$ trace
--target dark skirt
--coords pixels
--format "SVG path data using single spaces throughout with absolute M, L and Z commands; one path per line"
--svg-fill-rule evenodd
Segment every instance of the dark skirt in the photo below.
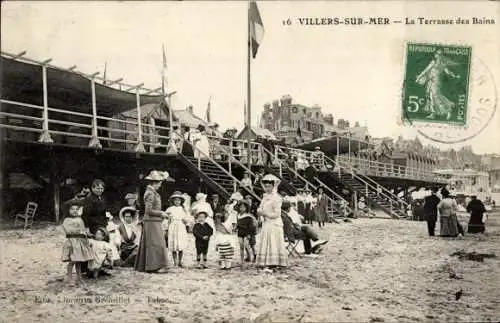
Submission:
M 485 226 L 483 222 L 482 221 L 483 214 L 475 214 L 473 213 L 470 218 L 468 225 L 468 229 L 467 232 L 470 233 L 484 233 L 485 231 Z
M 189 143 L 185 142 L 183 142 L 182 149 L 182 151 L 181 151 L 184 156 L 194 156 L 194 152 L 193 148 Z
M 161 223 L 162 219 L 143 219 L 143 228 L 140 242 L 135 264 L 135 270 L 142 272 L 147 272 L 159 270 L 168 266 L 168 260 L 167 256 L 168 254 L 165 242 L 164 232 Z

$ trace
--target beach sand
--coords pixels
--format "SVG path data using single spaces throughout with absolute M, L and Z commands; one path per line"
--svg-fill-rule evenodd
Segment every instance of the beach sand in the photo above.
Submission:
M 238 267 L 228 272 L 217 269 L 216 254 L 210 254 L 210 268 L 204 270 L 194 269 L 194 242 L 185 257 L 188 268 L 175 268 L 165 275 L 137 273 L 130 269 L 115 269 L 112 277 L 87 282 L 86 287 L 69 287 L 61 281 L 66 267 L 59 259 L 64 236 L 59 228 L 51 226 L 24 232 L 17 230 L 0 231 L 3 243 L 1 259 L 0 321 L 11 322 L 228 322 L 414 322 L 498 321 L 500 317 L 500 261 L 498 251 L 500 232 L 500 215 L 490 215 L 487 235 L 467 236 L 463 239 L 449 239 L 427 236 L 425 222 L 377 219 L 356 219 L 349 223 L 329 224 L 324 229 L 317 229 L 321 237 L 329 240 L 321 256 L 315 259 L 291 258 L 288 270 L 277 274 L 265 274 L 253 268 L 242 270 Z M 449 255 L 460 250 L 497 254 L 497 258 L 490 258 L 480 262 L 459 259 Z M 460 290 L 464 291 L 458 301 L 455 295 Z M 457 278 L 451 278 L 452 271 Z

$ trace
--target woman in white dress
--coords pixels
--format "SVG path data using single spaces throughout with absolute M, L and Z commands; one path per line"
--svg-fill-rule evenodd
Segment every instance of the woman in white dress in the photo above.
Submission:
M 257 266 L 264 267 L 265 271 L 272 272 L 272 268 L 282 267 L 286 267 L 288 263 L 287 252 L 284 239 L 283 222 L 282 223 L 281 212 L 282 198 L 277 192 L 280 179 L 273 175 L 268 174 L 262 178 L 261 182 L 264 190 L 264 194 L 260 205 L 257 211 L 258 216 L 262 216 L 264 220 L 258 241 L 258 246 L 256 262 Z
M 210 155 L 210 146 L 206 131 L 204 126 L 203 125 L 199 125 L 197 129 L 198 129 L 199 133 L 196 133 L 193 140 L 194 144 L 197 149 L 195 149 L 194 153 L 194 157 L 196 158 L 207 159 Z

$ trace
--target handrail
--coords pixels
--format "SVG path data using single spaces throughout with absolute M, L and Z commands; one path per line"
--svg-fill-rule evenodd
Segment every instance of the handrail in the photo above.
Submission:
M 375 186 L 375 190 L 377 191 L 377 195 L 379 195 L 379 187 L 384 192 L 385 190 L 386 194 L 386 195 L 393 196 L 398 201 L 406 207 L 408 208 L 409 204 L 405 201 L 400 198 L 396 195 L 391 192 L 383 186 L 378 183 L 367 176 L 362 177 L 357 174 L 354 174 L 358 177 L 362 179 L 366 179 L 365 183 L 366 182 L 371 182 L 372 186 L 371 185 L 372 189 L 374 184 Z M 338 167 L 346 167 L 341 165 L 332 159 L 325 155 L 325 159 L 333 165 L 338 165 Z M 352 169 L 349 170 L 352 172 Z
M 199 170 L 201 171 L 201 165 L 200 167 L 201 160 L 200 156 L 202 155 L 206 157 L 209 161 L 221 170 L 227 175 L 230 177 L 237 183 L 241 186 L 241 181 L 239 180 L 235 177 L 223 167 L 209 156 L 202 151 L 190 142 L 186 141 L 193 149 L 194 152 L 196 150 L 199 154 L 197 159 L 198 163 Z M 250 193 L 259 201 L 262 200 L 253 192 Z M 179 154 L 181 154 L 180 151 Z
M 325 188 L 330 192 L 336 197 L 346 203 L 347 203 L 347 207 L 350 212 L 352 212 L 352 211 L 351 207 L 350 207 L 348 202 L 341 196 L 329 187 L 317 177 L 315 177 L 315 180 L 319 183 L 321 187 Z
M 311 183 L 305 178 L 301 175 L 295 170 L 285 165 L 281 165 L 283 164 L 281 160 L 277 159 L 280 166 L 284 167 L 289 170 L 297 177 L 301 180 L 308 186 L 312 188 L 314 190 L 316 190 L 317 187 L 313 184 Z M 326 196 L 333 207 L 334 203 L 334 200 L 328 196 L 326 194 Z M 348 204 L 349 204 L 346 200 L 339 195 L 338 196 L 340 199 Z M 263 147 L 263 149 L 267 152 L 271 153 L 267 148 Z M 277 146 L 275 146 L 275 149 L 281 149 Z
M 424 179 L 427 180 L 434 180 L 445 181 L 444 177 L 431 171 L 426 170 L 418 168 L 391 164 L 358 157 L 351 157 L 350 159 L 344 156 L 338 156 L 337 158 L 339 162 L 359 166 L 361 171 L 367 171 L 371 173 L 376 175 L 380 175 L 379 173 L 386 171 L 393 173 L 398 177 L 420 180 Z
M 378 195 L 381 195 L 386 198 L 391 202 L 391 214 L 392 212 L 392 202 L 396 202 L 398 204 L 404 204 L 402 205 L 406 207 L 409 205 L 403 201 L 400 202 L 398 197 L 397 196 L 395 200 L 392 196 L 390 196 L 394 194 L 388 195 L 387 193 L 383 192 L 379 192 L 376 187 L 369 183 L 355 173 L 351 167 L 348 171 L 353 178 L 355 178 L 360 181 L 365 185 L 365 188 L 369 187 L 375 190 L 376 190 Z M 332 160 L 327 157 L 329 161 L 335 163 L 333 164 L 337 166 L 340 168 L 346 168 L 348 167 L 342 165 L 339 163 Z
M 310 182 L 296 171 L 296 170 L 289 167 L 285 165 L 285 168 L 289 170 L 297 177 L 305 183 L 314 190 L 316 190 L 318 186 L 316 186 Z M 347 207 L 351 212 L 351 209 L 348 202 L 342 197 L 325 185 L 330 192 L 333 192 L 333 194 L 344 202 L 347 203 Z M 327 198 L 332 207 L 334 207 L 335 206 L 335 202 L 333 198 L 332 198 L 327 195 L 325 195 Z M 282 162 L 278 159 L 280 166 L 282 166 Z M 281 148 L 277 147 L 275 147 L 279 149 Z M 318 180 L 317 178 L 314 179 Z

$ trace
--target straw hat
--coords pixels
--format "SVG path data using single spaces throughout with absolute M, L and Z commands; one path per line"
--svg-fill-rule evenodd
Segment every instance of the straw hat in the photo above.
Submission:
M 320 148 L 321 147 L 317 146 L 313 149 L 318 150 L 320 150 Z
M 124 222 L 123 219 L 124 212 L 125 213 L 132 213 L 133 218 L 136 215 L 137 211 L 138 210 L 133 207 L 124 207 L 120 210 L 119 215 L 119 217 L 122 222 Z
M 229 200 L 240 201 L 244 199 L 241 193 L 237 192 L 233 193 L 229 199 Z
M 113 215 L 109 212 L 106 212 L 106 218 L 111 219 L 113 219 Z
M 206 200 L 207 196 L 206 194 L 199 192 L 201 193 L 197 193 L 195 197 L 196 201 Z
M 164 174 L 161 172 L 154 170 L 153 170 L 143 179 L 151 181 L 163 181 L 166 179 L 165 174 Z M 167 176 L 168 178 L 168 174 L 167 172 Z
M 136 200 L 138 199 L 138 195 L 133 193 L 127 193 L 124 199 L 127 200 L 132 199 Z
M 210 209 L 209 210 L 210 206 L 200 206 L 196 208 L 195 217 L 199 216 L 198 215 L 203 213 L 207 218 L 210 213 L 211 210 Z
M 240 199 L 234 207 L 235 210 L 238 211 L 239 211 L 239 207 L 242 203 L 243 204 L 247 206 L 247 212 L 251 207 L 251 205 L 249 201 L 245 199 L 242 199 L 241 201 Z
M 275 184 L 280 182 L 281 180 L 276 176 L 272 174 L 267 174 L 262 178 L 261 182 L 271 182 L 275 183 Z
M 174 192 L 170 197 L 169 199 L 171 200 L 175 198 L 178 198 L 182 200 L 183 201 L 185 200 L 185 196 L 179 191 L 174 191 Z

